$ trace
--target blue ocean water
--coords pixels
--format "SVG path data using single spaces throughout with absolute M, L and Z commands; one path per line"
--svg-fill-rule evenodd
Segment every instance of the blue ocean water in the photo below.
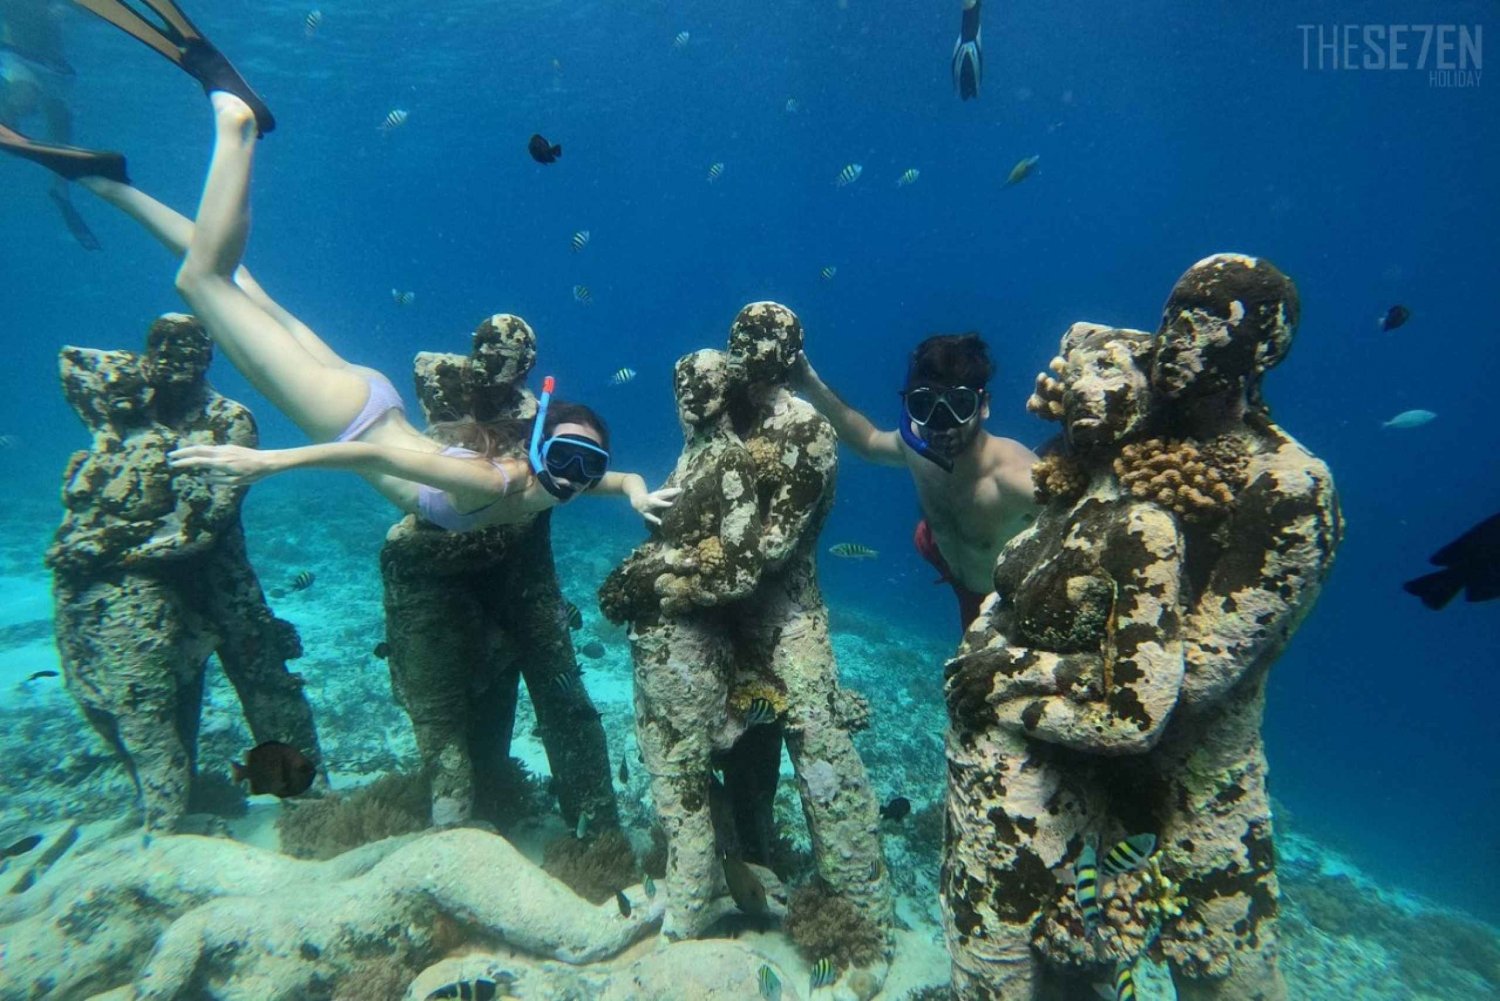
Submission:
M 989 4 L 985 13 L 986 75 L 980 101 L 959 103 L 947 75 L 958 5 L 786 0 L 739 6 L 683 3 L 326 3 L 316 37 L 304 37 L 305 4 L 202 5 L 194 13 L 274 108 L 281 125 L 259 151 L 250 264 L 264 284 L 350 359 L 402 374 L 415 350 L 462 350 L 476 321 L 497 310 L 526 316 L 563 393 L 597 404 L 613 425 L 620 465 L 664 477 L 679 448 L 667 373 L 681 352 L 721 342 L 743 302 L 777 298 L 800 313 L 819 372 L 855 405 L 892 420 L 906 351 L 928 332 L 980 329 L 999 363 L 991 430 L 1036 445 L 1051 433 L 1023 410 L 1034 377 L 1074 319 L 1153 329 L 1172 281 L 1195 260 L 1222 249 L 1268 256 L 1300 284 L 1304 315 L 1295 350 L 1266 386 L 1277 420 L 1334 469 L 1350 528 L 1331 582 L 1272 678 L 1267 728 L 1273 792 L 1298 827 L 1332 841 L 1384 879 L 1500 920 L 1500 727 L 1500 605 L 1457 606 L 1432 614 L 1399 589 L 1437 547 L 1500 507 L 1500 434 L 1494 421 L 1500 329 L 1491 301 L 1500 248 L 1498 83 L 1438 87 L 1425 70 L 1337 70 L 1305 65 L 1303 25 L 1454 23 L 1500 43 L 1491 3 Z M 12 490 L 45 497 L 82 436 L 54 381 L 58 345 L 134 346 L 155 314 L 177 307 L 169 255 L 81 191 L 76 199 L 106 248 L 93 255 L 76 248 L 49 206 L 40 170 L 0 161 L 0 333 L 10 354 L 0 376 L 1 472 Z M 210 141 L 209 115 L 196 87 L 126 38 L 79 15 L 70 36 L 78 143 L 127 151 L 137 183 L 185 212 L 195 204 Z M 936 639 L 952 633 L 951 599 L 909 549 L 916 500 L 904 476 L 846 459 L 826 541 L 861 541 L 883 552 L 879 564 L 823 563 L 829 596 Z M 295 444 L 298 435 L 221 362 L 215 384 L 255 406 L 267 444 Z M 565 147 L 560 163 L 542 168 L 525 155 L 526 138 L 538 130 Z M 1380 421 L 1416 406 L 1440 415 L 1421 429 L 1381 430 Z M 1040 154 L 1039 173 L 1011 190 L 1000 187 L 1012 163 Z M 1382 334 L 1374 320 L 1397 301 L 1413 310 L 1406 328 Z M 395 107 L 409 111 L 407 124 L 384 135 L 376 126 Z M 846 163 L 863 164 L 861 180 L 838 189 L 834 177 Z M 641 375 L 617 388 L 608 376 L 624 365 Z M 391 288 L 416 291 L 412 307 L 394 305 Z M 593 241 L 576 255 L 568 239 L 584 228 Z M 624 512 L 609 512 L 624 536 L 637 530 Z

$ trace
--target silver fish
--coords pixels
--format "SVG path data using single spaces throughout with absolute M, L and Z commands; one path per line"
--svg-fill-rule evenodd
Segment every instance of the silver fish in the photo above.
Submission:
M 1005 183 L 1005 187 L 1013 186 L 1028 178 L 1035 171 L 1040 159 L 1039 154 L 1024 158 L 1017 162 L 1010 172 Z
M 611 376 L 611 384 L 617 386 L 623 385 L 634 380 L 638 374 L 634 369 L 627 367 L 622 367 Z
M 837 267 L 833 265 L 829 265 L 822 268 L 819 273 L 821 278 L 825 281 L 833 279 L 837 273 Z
M 862 173 L 863 167 L 857 163 L 849 163 L 842 168 L 836 177 L 835 182 L 836 187 L 842 187 L 852 183 L 858 180 Z
M 829 548 L 829 553 L 840 558 L 853 559 L 872 559 L 877 558 L 879 554 L 877 550 L 863 544 L 854 542 L 846 542 L 834 545 Z
M 909 168 L 900 175 L 897 181 L 897 186 L 907 186 L 917 181 L 920 175 L 920 171 L 916 168 Z
M 392 287 L 391 294 L 394 302 L 400 306 L 410 306 L 414 303 L 416 296 L 415 291 L 401 291 Z
M 689 31 L 683 30 L 676 35 L 673 40 L 673 47 L 680 50 L 687 46 L 690 42 L 691 36 Z
M 707 179 L 709 183 L 714 183 L 722 177 L 726 165 L 722 162 L 716 162 L 710 165 L 707 175 Z
M 408 121 L 409 113 L 405 110 L 397 108 L 389 111 L 378 128 L 384 133 L 388 133 L 403 126 Z
M 580 284 L 572 286 L 572 293 L 575 300 L 582 304 L 587 304 L 592 302 L 593 296 L 591 291 L 587 286 Z
M 316 35 L 323 22 L 323 13 L 319 10 L 315 9 L 308 12 L 304 20 L 304 32 L 306 37 L 311 38 Z
M 1384 422 L 1381 427 L 1391 429 L 1409 429 L 1422 426 L 1434 420 L 1438 415 L 1434 412 L 1423 409 L 1411 409 L 1403 412 Z
M 591 238 L 591 234 L 589 230 L 581 230 L 574 233 L 570 242 L 571 248 L 574 252 L 578 252 L 584 249 L 589 243 Z

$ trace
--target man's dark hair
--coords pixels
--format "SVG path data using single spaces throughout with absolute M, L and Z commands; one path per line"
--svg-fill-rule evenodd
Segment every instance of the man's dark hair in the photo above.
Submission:
M 977 332 L 972 331 L 960 334 L 940 334 L 929 337 L 920 343 L 911 356 L 907 380 L 907 388 L 928 384 L 944 386 L 964 386 L 979 390 L 985 389 L 994 372 L 994 367 L 985 344 Z

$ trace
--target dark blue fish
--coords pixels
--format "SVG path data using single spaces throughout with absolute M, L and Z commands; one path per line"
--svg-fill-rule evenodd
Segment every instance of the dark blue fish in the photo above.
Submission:
M 1382 330 L 1387 332 L 1392 331 L 1404 325 L 1410 319 L 1411 311 L 1403 305 L 1398 304 L 1392 306 L 1380 319 L 1379 324 Z
M 537 162 L 543 164 L 552 164 L 562 155 L 562 148 L 560 144 L 551 144 L 539 134 L 535 134 L 529 139 L 528 150 L 532 158 Z
M 1427 608 L 1440 610 L 1462 591 L 1469 603 L 1500 599 L 1500 512 L 1481 522 L 1436 552 L 1430 559 L 1431 563 L 1445 569 L 1405 582 L 1402 589 L 1419 598 Z
M 911 804 L 908 798 L 897 796 L 879 809 L 880 818 L 899 822 L 911 813 Z

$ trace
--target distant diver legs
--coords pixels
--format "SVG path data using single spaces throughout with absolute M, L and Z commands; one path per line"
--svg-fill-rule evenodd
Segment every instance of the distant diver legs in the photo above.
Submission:
M 206 39 L 187 16 L 170 0 L 137 0 L 140 4 L 158 17 L 159 25 L 141 14 L 134 5 L 123 0 L 74 0 L 80 5 L 139 40 L 198 80 L 207 93 L 224 92 L 240 98 L 253 112 L 259 133 L 263 135 L 274 130 L 275 120 L 268 108 L 218 49 Z
M 952 72 L 955 87 L 963 100 L 977 97 L 982 77 L 983 64 L 981 19 L 981 0 L 964 0 L 960 35 L 955 44 L 952 59 Z
M 70 146 L 37 142 L 7 127 L 0 125 L 0 150 L 41 165 L 64 179 L 72 181 L 93 177 L 107 178 L 121 184 L 128 184 L 125 158 L 121 153 L 94 150 Z

